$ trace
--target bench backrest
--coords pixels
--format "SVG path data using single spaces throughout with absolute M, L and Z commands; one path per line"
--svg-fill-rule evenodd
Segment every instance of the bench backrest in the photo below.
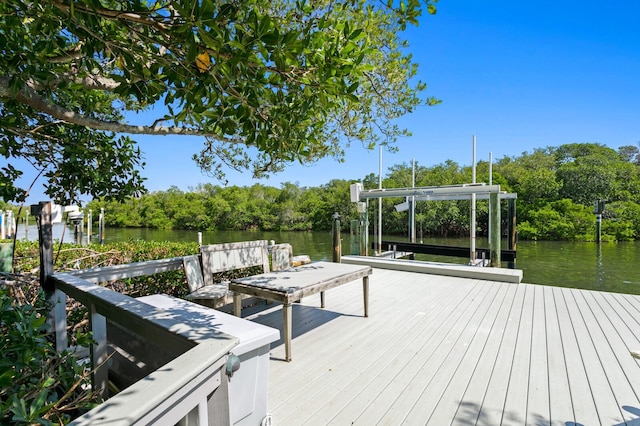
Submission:
M 271 246 L 272 270 L 279 270 L 286 269 L 291 267 L 293 262 L 293 253 L 291 244 L 287 243 L 274 244 L 276 245 Z
M 213 273 L 228 271 L 256 266 L 261 266 L 264 272 L 269 272 L 269 268 L 268 244 L 267 240 L 257 240 L 251 241 L 205 245 L 200 247 L 204 285 L 213 285 Z

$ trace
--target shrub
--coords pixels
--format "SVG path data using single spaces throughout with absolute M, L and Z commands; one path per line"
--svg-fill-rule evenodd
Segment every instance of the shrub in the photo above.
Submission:
M 0 292 L 0 361 L 0 424 L 64 424 L 95 406 L 97 402 L 90 392 L 88 372 L 80 365 L 72 352 L 57 353 L 46 332 L 46 306 L 42 291 L 38 292 L 37 298 L 30 303 L 20 303 L 18 298 L 14 297 L 8 287 L 1 287 Z M 90 340 L 87 334 L 78 334 L 76 342 L 80 344 L 88 344 Z

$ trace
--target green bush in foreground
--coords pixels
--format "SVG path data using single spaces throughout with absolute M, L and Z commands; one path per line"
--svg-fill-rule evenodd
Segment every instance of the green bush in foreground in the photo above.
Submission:
M 96 405 L 96 401 L 89 391 L 89 375 L 83 366 L 79 364 L 73 353 L 68 351 L 58 354 L 46 333 L 46 305 L 41 291 L 33 303 L 19 303 L 17 298 L 10 293 L 8 288 L 0 288 L 0 359 L 0 424 L 38 424 L 47 425 L 64 424 Z M 77 343 L 86 345 L 90 340 L 87 334 L 77 336 Z

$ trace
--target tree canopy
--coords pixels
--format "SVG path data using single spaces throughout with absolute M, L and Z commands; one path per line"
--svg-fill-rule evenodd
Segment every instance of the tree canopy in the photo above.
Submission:
M 408 132 L 394 124 L 394 119 L 414 110 L 419 104 L 436 104 L 438 100 L 423 97 L 424 83 L 414 80 L 417 69 L 400 36 L 407 24 L 416 24 L 424 9 L 434 15 L 436 0 L 409 0 L 377 2 L 362 0 L 141 0 L 4 0 L 0 5 L 0 153 L 8 160 L 22 158 L 30 162 L 46 179 L 46 193 L 59 202 L 75 201 L 80 194 L 120 199 L 144 190 L 139 170 L 144 164 L 141 152 L 130 135 L 204 135 L 202 151 L 193 155 L 201 169 L 221 179 L 224 165 L 251 171 L 256 178 L 280 170 L 289 162 L 310 162 L 329 155 L 341 160 L 345 145 L 358 140 L 370 148 L 376 143 L 391 144 Z M 9 163 L 0 170 L 0 196 L 9 202 L 24 197 L 24 188 L 16 188 L 13 183 L 24 172 Z

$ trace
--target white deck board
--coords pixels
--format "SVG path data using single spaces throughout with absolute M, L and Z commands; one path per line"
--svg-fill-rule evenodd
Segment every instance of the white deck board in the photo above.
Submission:
M 544 287 L 540 286 L 534 287 L 532 329 L 530 352 L 529 377 L 526 413 L 527 413 L 526 424 L 548 424 L 551 418 L 550 413 L 549 376 L 547 338 L 546 305 L 544 295 Z
M 596 407 L 587 373 L 576 335 L 574 326 L 571 319 L 566 301 L 566 296 L 568 292 L 561 288 L 551 288 L 553 293 L 556 304 L 556 309 L 564 353 L 566 370 L 571 394 L 571 401 L 567 400 L 567 404 L 572 403 L 575 421 L 584 423 L 587 419 L 592 423 L 599 424 L 598 413 Z M 561 404 L 563 402 L 558 401 L 553 403 Z
M 447 313 L 457 308 L 463 309 L 464 305 L 460 306 L 460 302 L 465 298 L 456 298 L 459 293 L 454 292 L 444 295 L 440 304 L 422 312 L 417 312 L 412 320 L 416 322 L 416 327 L 399 337 L 414 346 L 423 342 L 420 347 L 403 346 L 391 341 L 386 348 L 386 354 L 379 358 L 379 364 L 372 367 L 379 369 L 379 373 L 375 375 L 370 374 L 367 370 L 361 372 L 348 388 L 344 388 L 331 399 L 330 403 L 341 400 L 342 406 L 338 414 L 328 419 L 337 424 L 344 423 L 350 423 L 356 419 L 363 423 L 365 419 L 361 418 L 364 412 L 373 409 L 372 405 L 381 390 L 402 379 L 397 378 L 400 367 L 407 363 L 406 356 L 419 357 L 428 350 L 429 340 L 428 334 L 432 338 L 436 331 L 444 322 L 435 320 L 444 318 Z M 352 389 L 359 389 L 359 393 L 354 393 Z M 461 291 L 464 286 L 460 286 Z
M 532 373 L 530 369 L 531 353 L 531 344 L 533 328 L 533 315 L 535 287 L 527 287 L 525 293 L 514 351 L 506 397 L 502 415 L 502 424 L 524 424 L 527 417 L 527 408 L 529 393 L 529 381 L 533 374 L 542 374 L 539 372 Z
M 621 410 L 617 403 L 615 396 L 611 388 L 612 384 L 606 374 L 606 371 L 598 354 L 596 344 L 606 344 L 606 342 L 593 342 L 591 334 L 597 326 L 589 317 L 585 317 L 583 311 L 588 308 L 579 304 L 583 299 L 578 297 L 578 292 L 565 292 L 565 297 L 572 322 L 583 361 L 598 414 L 601 424 L 613 424 L 624 423 L 622 416 Z
M 615 330 L 612 326 L 610 317 L 615 316 L 615 312 L 603 313 L 595 303 L 594 298 L 602 297 L 596 293 L 590 292 L 576 292 L 576 299 L 586 308 L 582 309 L 583 315 L 590 326 L 590 332 L 592 340 L 618 406 L 623 407 L 640 407 L 640 403 L 624 369 L 623 363 L 630 365 L 636 361 L 629 360 L 627 348 L 617 335 Z M 620 412 L 626 421 L 632 421 L 635 416 L 624 409 Z
M 473 424 L 480 413 L 480 409 L 483 405 L 488 385 L 491 378 L 496 368 L 496 360 L 503 340 L 505 336 L 506 326 L 505 328 L 514 305 L 514 296 L 519 286 L 508 286 L 499 312 L 491 329 L 485 345 L 476 363 L 474 371 L 471 374 L 470 378 L 460 374 L 457 380 L 468 381 L 462 398 L 458 401 L 453 401 L 459 405 L 453 418 L 453 424 L 460 425 Z M 470 420 L 468 413 L 473 413 Z
M 575 422 L 575 417 L 574 408 L 572 403 L 571 392 L 567 370 L 567 360 L 565 350 L 565 346 L 566 342 L 563 341 L 561 331 L 557 305 L 553 287 L 544 287 L 545 315 L 547 338 L 547 346 L 549 390 L 549 408 L 550 420 L 552 425 L 564 426 L 569 422 Z
M 502 421 L 505 401 L 509 384 L 511 369 L 513 363 L 516 344 L 518 336 L 518 330 L 520 326 L 522 308 L 527 289 L 527 287 L 519 285 L 513 299 L 513 305 L 506 323 L 504 326 L 504 334 L 494 362 L 494 366 L 491 377 L 487 386 L 482 405 L 477 407 L 469 406 L 465 412 L 466 416 L 458 420 L 463 423 L 467 419 L 474 414 L 474 409 L 477 410 L 477 423 L 484 425 L 499 425 Z
M 430 390 L 436 390 L 429 386 L 421 396 L 415 408 L 407 417 L 407 423 L 418 422 L 426 417 L 429 412 L 428 422 L 435 424 L 445 424 L 452 421 L 465 395 L 469 381 L 468 377 L 472 377 L 496 322 L 501 314 L 505 315 L 508 311 L 508 305 L 504 303 L 509 291 L 516 287 L 507 284 L 500 289 L 471 340 L 455 368 L 455 372 L 448 381 L 444 390 L 437 398 Z M 441 382 L 443 376 L 439 374 Z
M 274 425 L 419 424 L 495 425 L 500 424 L 609 424 L 640 424 L 640 365 L 628 352 L 640 349 L 640 297 L 527 284 L 504 283 L 390 270 L 375 269 L 370 279 L 370 317 L 362 318 L 362 286 L 359 280 L 328 291 L 326 309 L 319 309 L 319 297 L 309 297 L 293 307 L 293 328 L 292 363 L 283 362 L 284 348 L 281 340 L 271 346 L 269 406 Z M 245 309 L 245 318 L 282 329 L 282 317 L 279 304 Z

